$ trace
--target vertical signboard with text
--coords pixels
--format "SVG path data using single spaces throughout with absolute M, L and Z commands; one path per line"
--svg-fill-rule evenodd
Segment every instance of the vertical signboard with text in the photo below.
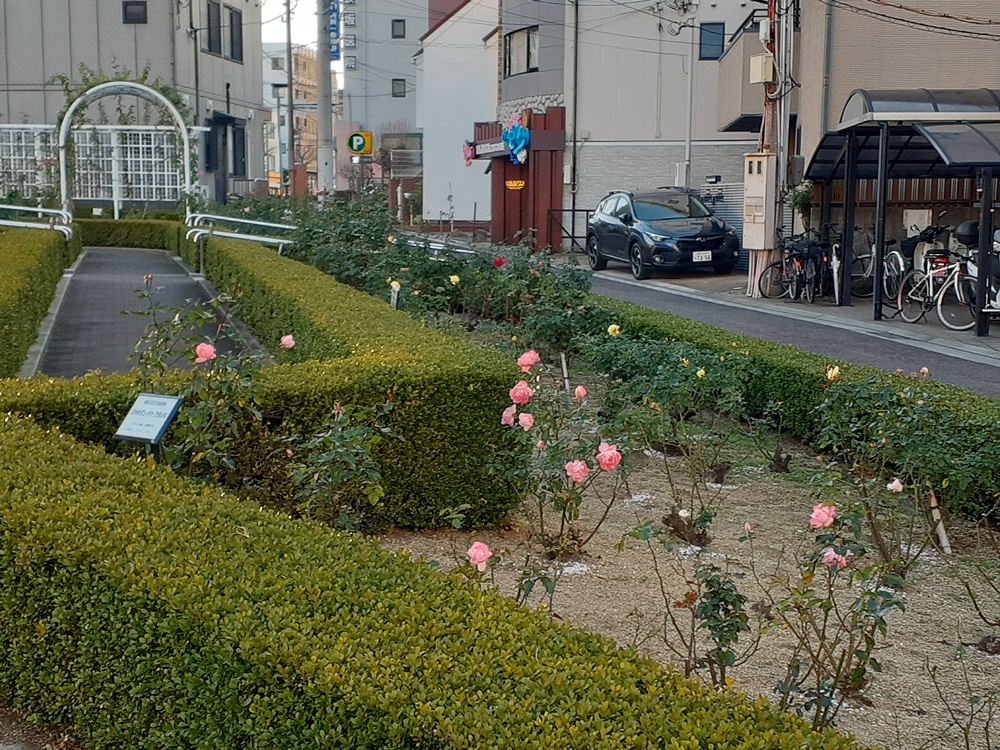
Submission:
M 339 61 L 341 57 L 340 28 L 340 0 L 328 0 L 328 25 L 330 37 L 331 61 Z

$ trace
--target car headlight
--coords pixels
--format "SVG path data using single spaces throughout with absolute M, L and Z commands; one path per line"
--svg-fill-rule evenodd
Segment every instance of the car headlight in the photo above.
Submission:
M 738 234 L 735 228 L 731 228 L 726 232 L 727 236 L 732 237 L 737 237 Z
M 651 233 L 647 234 L 649 239 L 655 242 L 666 242 L 672 239 L 670 236 L 663 235 Z

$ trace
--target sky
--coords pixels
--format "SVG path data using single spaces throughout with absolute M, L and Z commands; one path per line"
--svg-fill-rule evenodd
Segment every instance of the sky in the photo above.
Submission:
M 314 45 L 317 37 L 316 0 L 291 0 L 292 12 L 292 40 L 294 44 L 305 44 Z M 286 30 L 284 16 L 285 0 L 263 0 L 262 5 L 262 41 L 266 43 L 273 42 L 283 42 L 286 38 Z

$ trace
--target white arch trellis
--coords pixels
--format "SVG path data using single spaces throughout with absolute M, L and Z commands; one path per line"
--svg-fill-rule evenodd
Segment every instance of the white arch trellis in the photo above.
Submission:
M 194 189 L 190 161 L 190 135 L 179 111 L 163 94 L 143 84 L 126 81 L 112 81 L 96 85 L 79 96 L 69 107 L 60 126 L 58 138 L 60 185 L 60 197 L 64 210 L 71 210 L 72 200 L 68 164 L 68 142 L 75 114 L 82 108 L 105 96 L 130 95 L 145 99 L 161 106 L 169 113 L 174 122 L 174 127 L 165 129 L 180 134 L 182 149 L 179 160 L 182 175 L 181 194 L 185 200 L 186 213 L 190 210 L 186 200 Z M 112 180 L 112 200 L 114 204 L 115 218 L 118 218 L 123 200 L 122 185 L 119 173 L 120 165 L 117 142 L 110 144 L 111 156 L 107 158 Z M 146 133 L 163 132 L 163 127 L 141 128 Z M 138 160 L 139 170 L 143 171 L 144 163 Z M 117 129 L 113 127 L 105 132 L 114 133 Z M 100 136 L 96 141 L 101 148 Z

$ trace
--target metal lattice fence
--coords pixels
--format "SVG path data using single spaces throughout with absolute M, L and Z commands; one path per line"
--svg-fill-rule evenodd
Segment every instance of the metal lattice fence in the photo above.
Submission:
M 160 126 L 83 126 L 73 130 L 72 192 L 75 199 L 93 201 L 177 202 L 183 197 L 182 148 L 175 128 Z M 58 192 L 59 178 L 57 130 L 55 126 L 27 125 L 0 125 L 0 195 L 17 193 L 26 198 L 41 198 Z

